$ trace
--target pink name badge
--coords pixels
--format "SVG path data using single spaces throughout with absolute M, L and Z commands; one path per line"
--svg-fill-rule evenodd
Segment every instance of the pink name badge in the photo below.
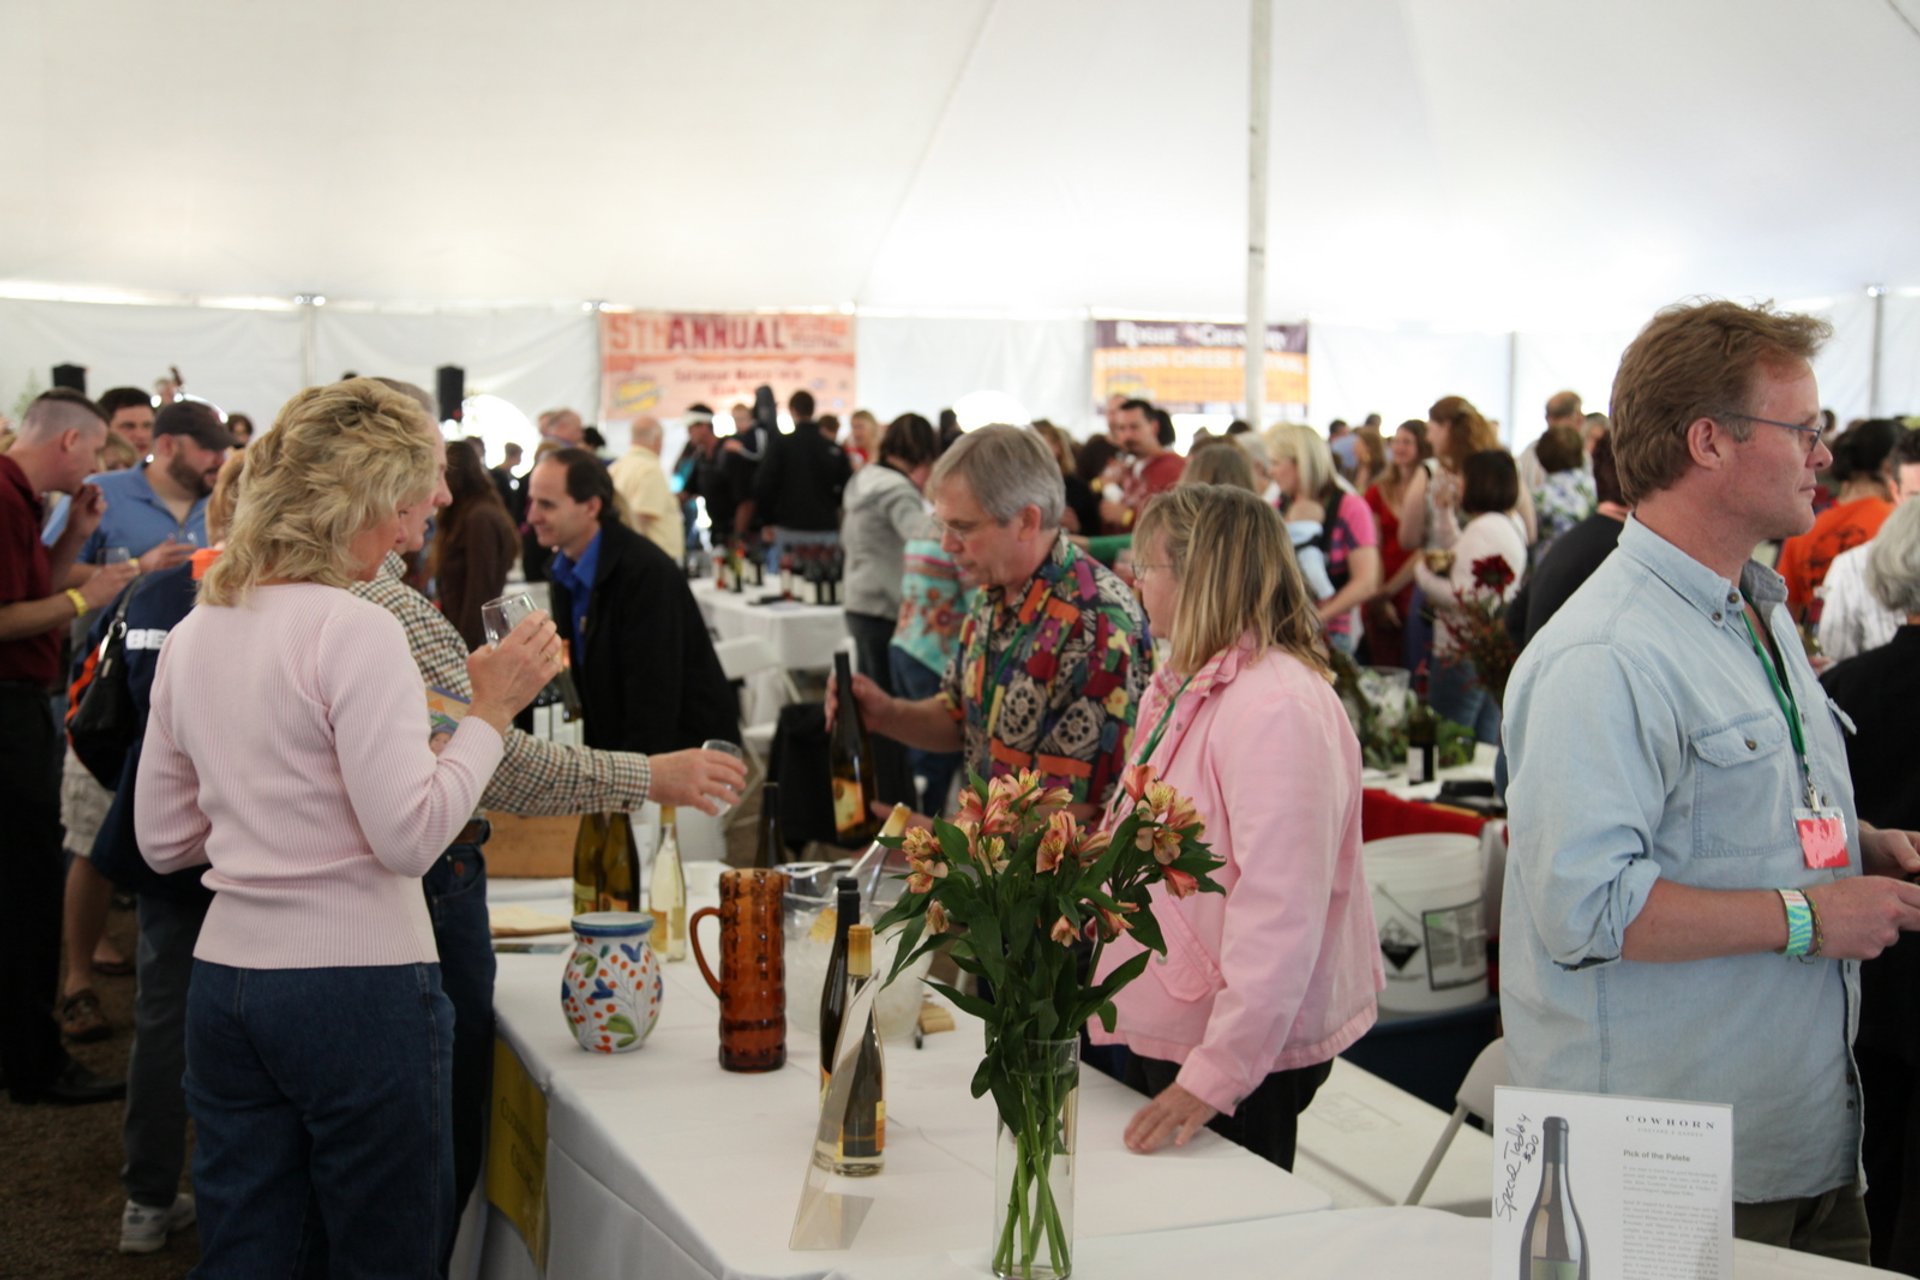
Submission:
M 1794 814 L 1795 823 L 1806 866 L 1811 869 L 1825 869 L 1847 866 L 1849 861 L 1844 818 L 1838 810 L 1827 808 L 1795 808 Z

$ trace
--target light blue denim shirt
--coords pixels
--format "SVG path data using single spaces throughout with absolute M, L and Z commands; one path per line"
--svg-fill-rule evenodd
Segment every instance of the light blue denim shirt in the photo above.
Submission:
M 1840 722 L 1818 683 L 1785 610 L 1783 580 L 1755 562 L 1745 565 L 1740 583 L 1773 634 L 1800 709 L 1813 781 L 1846 816 L 1849 866 L 1830 871 L 1806 868 L 1791 815 L 1805 793 L 1784 714 L 1749 638 L 1736 586 L 1631 518 L 1615 551 L 1528 645 L 1509 684 L 1504 733 L 1511 764 L 1509 849 L 1502 912 L 1502 1004 L 1512 1081 L 1530 1087 L 1724 1103 L 1734 1107 L 1734 1200 L 1745 1203 L 1812 1195 L 1856 1182 L 1862 1116 L 1850 1050 L 1857 1014 L 1857 963 L 1763 953 L 1666 965 L 1621 960 L 1623 937 L 1657 879 L 1714 890 L 1793 888 L 1860 873 L 1859 835 Z

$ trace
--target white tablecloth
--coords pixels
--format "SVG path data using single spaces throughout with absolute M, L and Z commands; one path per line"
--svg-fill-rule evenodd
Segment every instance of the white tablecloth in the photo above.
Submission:
M 889 1041 L 887 1168 L 853 1190 L 876 1199 L 850 1251 L 794 1253 L 786 1244 L 807 1171 L 817 1114 L 817 1041 L 790 1029 L 788 1065 L 763 1075 L 725 1073 L 717 1064 L 717 1004 L 692 961 L 668 965 L 660 1023 L 641 1050 L 614 1057 L 578 1050 L 559 1010 L 559 981 L 566 955 L 501 955 L 496 1000 L 500 1030 L 548 1096 L 549 1277 L 787 1277 L 912 1275 L 945 1255 L 984 1247 L 991 1225 L 994 1120 L 991 1099 L 973 1100 L 966 1089 L 982 1049 L 977 1023 L 962 1015 L 960 1030 L 927 1037 L 925 1049 Z M 1075 1235 L 1081 1241 L 1322 1210 L 1332 1203 L 1325 1193 L 1205 1131 L 1185 1149 L 1138 1157 L 1124 1150 L 1121 1133 L 1141 1099 L 1123 1086 L 1087 1068 L 1082 1075 Z M 523 1245 L 498 1213 L 488 1220 L 480 1274 L 495 1279 L 534 1275 Z M 564 901 L 530 903 L 564 916 Z M 710 944 L 718 931 L 702 922 Z
M 1076 1250 L 1074 1275 L 1104 1280 L 1165 1280 L 1169 1276 L 1247 1277 L 1418 1277 L 1422 1280 L 1484 1280 L 1495 1271 L 1491 1264 L 1490 1220 L 1419 1208 L 1340 1210 L 1131 1237 L 1084 1240 Z M 1736 1240 L 1733 1259 L 1739 1280 L 1863 1280 L 1888 1273 Z M 893 1273 L 901 1280 L 974 1280 L 988 1273 L 985 1248 L 925 1261 L 919 1268 Z M 864 1270 L 845 1273 L 865 1277 Z
M 717 590 L 711 578 L 691 584 L 692 592 L 709 626 L 723 640 L 755 635 L 768 640 L 781 665 L 792 670 L 825 670 L 831 667 L 833 650 L 847 637 L 844 610 L 838 606 L 811 605 L 792 602 L 758 605 L 751 602 L 763 596 L 778 596 L 777 589 L 751 589 L 739 594 Z
M 1396 1205 L 1404 1198 L 1446 1126 L 1447 1113 L 1344 1059 L 1336 1059 L 1331 1075 L 1299 1122 L 1295 1173 L 1329 1193 L 1341 1209 Z M 1492 1138 L 1469 1125 L 1462 1125 L 1422 1199 L 1423 1206 L 1483 1217 L 1490 1213 L 1493 1154 Z

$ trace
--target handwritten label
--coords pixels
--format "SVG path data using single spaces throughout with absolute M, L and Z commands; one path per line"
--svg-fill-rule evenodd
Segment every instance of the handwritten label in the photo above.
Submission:
M 1518 1215 L 1517 1189 L 1521 1184 L 1520 1176 L 1534 1160 L 1540 1144 L 1540 1134 L 1528 1115 L 1522 1113 L 1499 1134 L 1497 1160 L 1503 1176 L 1492 1206 L 1494 1216 L 1504 1221 Z

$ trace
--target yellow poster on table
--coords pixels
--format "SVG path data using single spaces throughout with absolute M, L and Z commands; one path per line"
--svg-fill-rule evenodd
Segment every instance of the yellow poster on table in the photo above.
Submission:
M 1097 410 L 1114 394 L 1143 399 L 1171 413 L 1244 413 L 1244 323 L 1103 320 L 1095 322 L 1092 382 Z M 1308 402 L 1308 325 L 1296 323 L 1268 325 L 1265 362 L 1265 405 L 1257 416 L 1262 423 L 1279 418 L 1305 418 Z
M 818 412 L 845 417 L 855 408 L 855 317 L 845 313 L 672 312 L 603 312 L 600 318 L 602 392 L 601 421 L 631 421 L 643 414 L 665 419 L 679 417 L 697 402 L 722 412 L 733 402 L 751 402 L 756 387 L 768 385 L 783 408 L 793 391 L 805 389 L 814 396 Z
M 545 1095 L 506 1040 L 496 1036 L 494 1051 L 492 1111 L 486 1174 L 487 1201 L 502 1213 L 520 1234 L 539 1273 L 545 1275 L 548 1233 L 546 1194 L 547 1103 Z

